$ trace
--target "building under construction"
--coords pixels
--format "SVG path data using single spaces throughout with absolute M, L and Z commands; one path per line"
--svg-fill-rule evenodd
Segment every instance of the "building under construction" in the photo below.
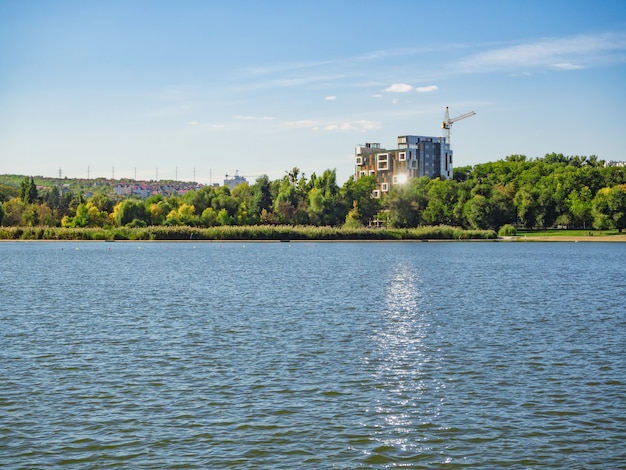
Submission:
M 393 185 L 406 183 L 409 179 L 425 176 L 432 178 L 451 179 L 453 174 L 453 164 L 452 151 L 450 147 L 450 126 L 455 122 L 476 114 L 472 112 L 450 119 L 447 107 L 446 114 L 442 126 L 445 135 L 440 137 L 409 135 L 399 136 L 397 142 L 397 149 L 382 149 L 379 143 L 367 143 L 356 147 L 355 154 L 355 179 L 359 179 L 364 176 L 375 175 L 377 182 L 373 195 L 378 198 L 390 190 Z

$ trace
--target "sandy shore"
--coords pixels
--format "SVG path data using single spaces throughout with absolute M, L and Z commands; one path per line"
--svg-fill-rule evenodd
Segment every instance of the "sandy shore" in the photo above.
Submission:
M 621 235 L 601 236 L 602 235 L 592 236 L 526 236 L 504 237 L 503 240 L 512 241 L 532 241 L 565 242 L 626 242 L 626 233 Z

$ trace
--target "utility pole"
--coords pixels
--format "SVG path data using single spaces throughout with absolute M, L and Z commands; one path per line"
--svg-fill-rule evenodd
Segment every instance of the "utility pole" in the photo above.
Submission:
M 115 169 L 113 165 L 112 170 L 112 180 L 115 180 Z

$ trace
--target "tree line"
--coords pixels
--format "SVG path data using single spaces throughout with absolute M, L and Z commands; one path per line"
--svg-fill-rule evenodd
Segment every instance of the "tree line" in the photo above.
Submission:
M 252 184 L 245 183 L 234 188 L 209 186 L 172 196 L 153 195 L 146 199 L 128 198 L 118 199 L 100 191 L 86 199 L 80 191 L 62 191 L 56 186 L 38 191 L 32 177 L 25 178 L 19 187 L 0 185 L 0 224 L 8 226 L 110 227 L 173 226 L 207 227 L 233 225 L 305 225 L 355 228 L 372 224 L 403 228 L 437 225 L 457 226 L 467 229 L 499 229 L 505 225 L 529 228 L 561 226 L 575 228 L 626 229 L 626 167 L 607 166 L 596 157 L 567 156 L 551 153 L 535 160 L 521 155 L 512 155 L 498 161 L 456 168 L 452 180 L 416 178 L 402 185 L 395 185 L 379 199 L 371 197 L 376 185 L 375 177 L 349 178 L 342 186 L 337 185 L 336 170 L 326 170 L 319 176 L 313 174 L 308 178 L 296 168 L 286 172 L 282 178 L 270 181 L 264 174 Z

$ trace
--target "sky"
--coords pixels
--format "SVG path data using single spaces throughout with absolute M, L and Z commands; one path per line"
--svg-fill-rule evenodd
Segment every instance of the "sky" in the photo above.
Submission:
M 474 110 L 476 115 L 452 124 L 451 139 L 455 166 L 476 165 L 519 153 L 533 159 L 552 152 L 626 161 L 626 2 L 618 0 L 431 1 L 411 0 L 360 1 L 206 0 L 0 0 L 0 174 L 55 176 L 160 179 L 221 183 L 225 175 L 239 174 L 251 181 L 264 174 L 276 180 L 296 166 L 308 177 L 335 168 L 340 185 L 354 173 L 354 147 L 370 141 L 395 149 L 399 135 L 442 136 L 441 123 L 448 105 L 451 118 Z

